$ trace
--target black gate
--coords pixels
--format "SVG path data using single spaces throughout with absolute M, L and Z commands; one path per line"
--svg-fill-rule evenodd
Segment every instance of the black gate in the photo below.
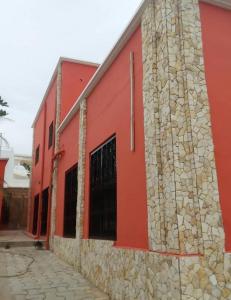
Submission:
M 77 199 L 78 182 L 77 175 L 77 164 L 75 164 L 72 168 L 67 171 L 65 177 L 65 191 L 64 212 L 64 236 L 67 237 L 73 237 L 73 239 L 76 235 L 76 219 Z
M 39 200 L 39 195 L 36 195 L 34 198 L 34 207 L 33 222 L 33 226 L 32 231 L 33 235 L 36 235 L 37 234 L 37 230 L 38 216 Z
M 91 154 L 90 171 L 90 226 L 89 235 L 91 238 L 95 238 L 112 240 L 116 240 L 116 138 L 114 137 L 104 144 Z
M 42 207 L 41 224 L 41 235 L 46 235 L 47 231 L 47 225 L 48 209 L 48 202 L 49 192 L 49 188 L 47 188 L 43 191 L 42 196 Z

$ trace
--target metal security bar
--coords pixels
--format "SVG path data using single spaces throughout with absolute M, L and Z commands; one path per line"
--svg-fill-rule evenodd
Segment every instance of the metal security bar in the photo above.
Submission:
M 42 196 L 42 208 L 41 225 L 41 235 L 46 235 L 47 231 L 47 225 L 48 209 L 48 200 L 49 192 L 49 188 L 47 188 L 43 191 Z
M 53 127 L 53 121 L 52 121 L 49 127 L 49 133 L 48 144 L 48 148 L 50 148 L 52 146 L 53 142 L 53 137 L 54 127 L 53 129 L 54 125 Z
M 35 154 L 35 166 L 37 164 L 39 160 L 40 146 L 37 146 Z
M 37 234 L 37 230 L 38 216 L 39 200 L 39 194 L 35 196 L 34 199 L 34 206 L 33 221 L 33 226 L 32 231 L 33 235 L 36 235 Z
M 77 174 L 77 164 L 70 169 L 66 172 L 65 181 L 65 196 L 64 217 L 64 237 L 68 237 L 75 238 L 76 234 L 76 218 L 77 198 L 78 183 Z
M 90 160 L 90 227 L 89 234 L 90 238 L 104 239 L 111 240 L 116 240 L 116 138 L 114 137 L 111 139 L 91 154 Z

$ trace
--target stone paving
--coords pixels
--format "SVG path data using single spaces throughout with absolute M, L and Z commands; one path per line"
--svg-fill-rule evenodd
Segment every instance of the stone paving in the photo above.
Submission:
M 25 247 L 27 248 L 18 248 L 6 250 L 4 249 L 0 250 L 0 300 L 15 300 L 34 299 L 38 300 L 43 299 L 47 300 L 62 299 L 72 300 L 73 299 L 80 300 L 84 299 L 89 300 L 104 300 L 109 299 L 108 296 L 101 292 L 85 279 L 84 279 L 80 273 L 76 272 L 73 268 L 57 258 L 52 252 L 44 250 L 37 250 L 34 248 Z

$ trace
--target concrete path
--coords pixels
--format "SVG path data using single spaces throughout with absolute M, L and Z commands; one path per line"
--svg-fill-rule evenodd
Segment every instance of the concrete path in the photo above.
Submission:
M 24 231 L 20 230 L 0 230 L 0 248 L 3 248 L 7 246 L 16 247 L 31 247 L 34 245 L 35 241 L 34 239 L 26 235 Z M 41 238 L 41 242 L 45 242 L 43 238 Z
M 34 299 L 38 300 L 42 299 L 49 300 L 61 299 L 72 300 L 80 300 L 84 299 L 89 300 L 109 300 L 108 296 L 103 293 L 96 288 L 71 267 L 60 260 L 51 252 L 44 250 L 37 250 L 33 248 L 28 247 L 24 248 L 17 248 L 6 250 L 0 248 L 0 300 L 15 300 Z

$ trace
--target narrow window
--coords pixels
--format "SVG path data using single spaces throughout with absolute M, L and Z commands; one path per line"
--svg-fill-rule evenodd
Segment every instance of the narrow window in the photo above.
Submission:
M 33 216 L 33 221 L 32 234 L 35 235 L 37 234 L 37 230 L 38 216 L 39 200 L 39 195 L 36 195 L 34 198 Z
M 108 141 L 91 154 L 90 159 L 90 212 L 89 237 L 92 238 L 99 239 L 116 240 L 116 220 L 117 216 L 116 209 L 116 138 L 114 137 Z
M 72 167 L 72 168 L 67 171 L 66 170 L 65 179 L 65 189 L 64 210 L 64 237 L 76 238 L 76 219 L 77 197 L 78 184 L 77 177 L 77 164 Z
M 47 231 L 47 225 L 48 209 L 49 192 L 49 188 L 46 188 L 42 193 L 42 206 L 41 223 L 41 235 L 46 235 Z
M 49 132 L 48 145 L 48 149 L 52 146 L 53 142 L 53 120 L 49 127 Z
M 36 149 L 35 158 L 35 165 L 38 163 L 39 159 L 39 151 L 40 147 L 39 145 Z

